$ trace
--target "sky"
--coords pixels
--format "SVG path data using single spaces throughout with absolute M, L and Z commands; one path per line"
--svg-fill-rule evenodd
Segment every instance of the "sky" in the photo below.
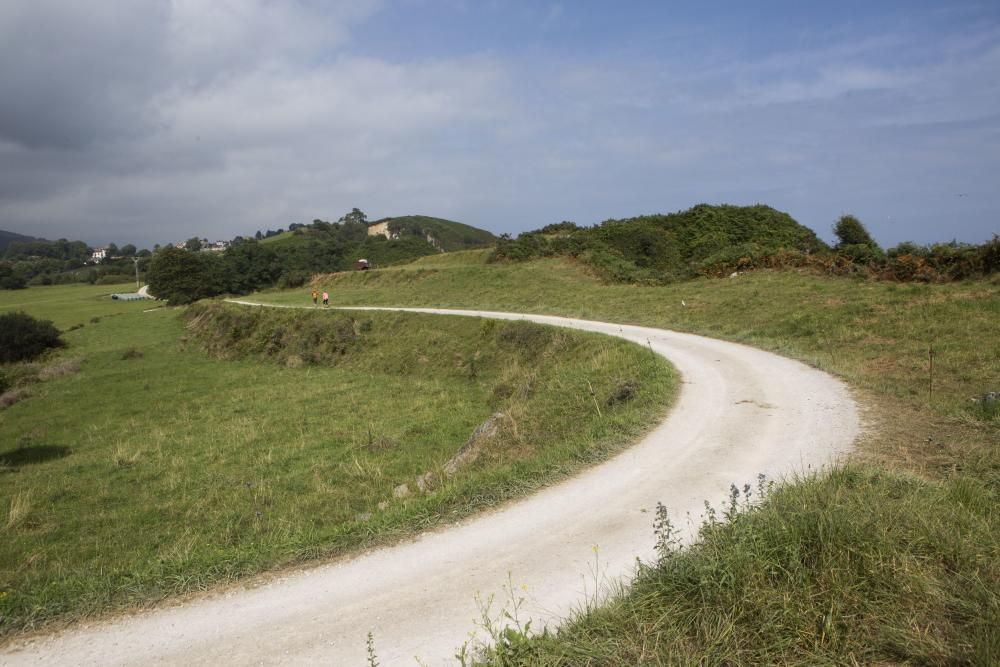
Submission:
M 412 214 L 432 215 L 511 235 L 567 219 L 586 226 L 603 220 L 683 210 L 699 203 L 766 204 L 788 213 L 829 241 L 836 218 L 848 213 L 859 217 L 879 243 L 958 241 L 980 243 L 1000 232 L 1000 4 L 996 0 L 935 2 L 667 1 L 644 2 L 453 0 L 2 0 L 0 15 L 0 229 L 36 236 L 145 247 L 200 236 L 214 241 L 319 219 L 335 220 L 356 206 L 373 218 Z

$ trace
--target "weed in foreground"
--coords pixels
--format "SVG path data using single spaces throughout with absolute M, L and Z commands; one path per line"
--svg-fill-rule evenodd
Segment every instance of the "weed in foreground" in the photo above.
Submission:
M 380 663 L 378 662 L 373 633 L 370 630 L 367 634 L 366 642 L 367 658 L 367 663 L 368 667 L 379 667 Z
M 521 613 L 526 599 L 521 593 L 526 590 L 526 585 L 522 585 L 520 593 L 515 588 L 511 575 L 508 573 L 508 582 L 502 587 L 507 600 L 495 615 L 492 610 L 495 600 L 493 593 L 484 600 L 477 593 L 476 602 L 480 612 L 480 618 L 477 624 L 485 633 L 487 641 L 473 644 L 471 650 L 468 642 L 462 647 L 456 657 L 463 667 L 479 664 L 487 656 L 498 665 L 530 664 L 529 660 L 533 652 L 533 648 L 530 619 L 522 620 Z

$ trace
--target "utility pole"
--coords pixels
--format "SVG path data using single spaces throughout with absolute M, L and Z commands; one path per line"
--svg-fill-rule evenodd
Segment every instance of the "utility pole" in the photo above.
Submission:
M 135 265 L 135 271 L 137 291 L 140 287 L 139 274 L 138 267 L 139 257 L 133 257 L 134 267 Z

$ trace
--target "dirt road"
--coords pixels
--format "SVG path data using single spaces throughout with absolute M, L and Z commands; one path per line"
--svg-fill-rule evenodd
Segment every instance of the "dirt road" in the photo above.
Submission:
M 670 359 L 682 375 L 681 394 L 668 418 L 639 443 L 613 459 L 577 477 L 503 508 L 404 544 L 310 569 L 252 588 L 236 590 L 180 606 L 161 609 L 12 646 L 0 653 L 0 665 L 218 665 L 223 664 L 366 665 L 366 634 L 371 630 L 381 665 L 454 664 L 452 656 L 475 629 L 481 611 L 477 599 L 496 595 L 494 610 L 509 597 L 503 587 L 512 581 L 516 596 L 525 598 L 520 617 L 533 619 L 532 628 L 555 622 L 593 597 L 596 581 L 606 582 L 630 575 L 636 559 L 653 557 L 652 519 L 657 500 L 667 505 L 676 524 L 687 527 L 686 513 L 698 518 L 705 500 L 722 501 L 731 483 L 753 482 L 759 472 L 774 478 L 818 469 L 849 449 L 860 429 L 856 407 L 843 383 L 805 365 L 748 347 L 664 330 L 544 316 L 422 309 L 407 310 L 521 319 L 603 333 L 635 341 Z

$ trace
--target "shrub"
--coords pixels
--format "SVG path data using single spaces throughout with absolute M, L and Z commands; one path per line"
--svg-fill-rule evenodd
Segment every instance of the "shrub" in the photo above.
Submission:
M 0 315 L 0 362 L 5 363 L 35 359 L 48 349 L 64 345 L 58 330 L 51 321 L 36 319 L 24 312 L 13 312 Z
M 981 246 L 981 258 L 983 273 L 987 274 L 1000 272 L 1000 236 L 994 235 L 993 239 Z
M 834 225 L 833 230 L 839 241 L 838 245 L 838 249 L 847 246 L 853 246 L 857 245 L 878 247 L 878 245 L 870 235 L 862 223 L 854 215 L 844 215 Z
M 876 245 L 872 244 L 853 244 L 842 244 L 837 247 L 837 252 L 846 257 L 856 264 L 870 266 L 875 266 L 880 264 L 885 260 L 885 255 L 881 249 Z

